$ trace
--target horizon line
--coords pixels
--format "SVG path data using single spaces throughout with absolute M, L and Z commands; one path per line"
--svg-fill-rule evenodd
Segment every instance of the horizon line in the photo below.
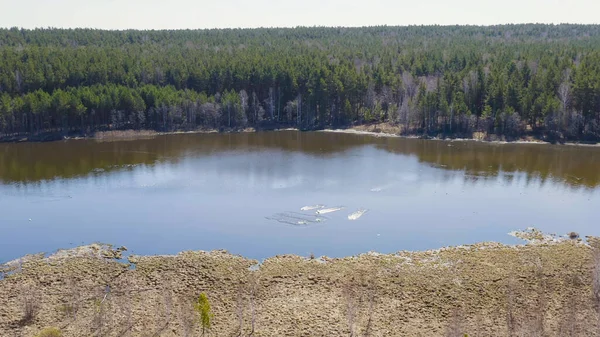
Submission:
M 40 30 L 88 30 L 111 31 L 190 31 L 213 30 L 248 30 L 271 29 L 288 29 L 311 28 L 349 29 L 370 28 L 401 28 L 424 27 L 471 27 L 476 28 L 497 27 L 535 25 L 542 26 L 598 26 L 600 23 L 578 23 L 566 22 L 556 23 L 534 22 L 524 22 L 522 23 L 507 23 L 485 24 L 420 24 L 398 25 L 383 24 L 379 25 L 341 26 L 314 25 L 310 26 L 306 25 L 288 26 L 267 26 L 245 27 L 235 27 L 175 28 L 118 28 L 80 27 L 74 27 L 38 26 L 30 28 L 19 26 L 0 26 L 0 30 L 10 30 L 14 29 L 31 31 Z

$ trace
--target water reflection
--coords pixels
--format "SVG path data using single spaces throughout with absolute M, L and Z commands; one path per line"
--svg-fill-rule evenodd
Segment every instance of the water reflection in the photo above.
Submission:
M 0 144 L 0 262 L 25 254 L 98 241 L 125 245 L 138 254 L 170 254 L 189 249 L 225 249 L 254 258 L 288 253 L 342 256 L 369 251 L 392 252 L 405 249 L 422 249 L 492 240 L 507 242 L 506 232 L 535 225 L 543 231 L 563 233 L 574 231 L 590 235 L 599 235 L 595 222 L 600 212 L 596 206 L 600 200 L 599 148 L 560 146 L 431 141 L 329 133 L 304 133 L 289 131 L 245 134 L 195 134 L 164 136 L 142 140 L 103 143 L 87 140 L 47 143 Z M 343 205 L 343 210 L 320 215 L 327 221 L 317 221 L 316 209 L 301 209 L 311 205 L 322 205 L 324 209 Z M 358 219 L 359 210 L 370 210 Z
M 271 149 L 301 153 L 317 157 L 327 157 L 342 154 L 360 146 L 371 145 L 389 152 L 417 158 L 421 162 L 440 169 L 464 172 L 464 179 L 469 181 L 501 178 L 510 183 L 515 173 L 525 173 L 528 180 L 549 181 L 574 187 L 594 188 L 600 185 L 600 147 L 557 146 L 532 144 L 491 144 L 457 141 L 453 142 L 379 137 L 333 133 L 305 133 L 290 131 L 276 132 L 227 134 L 192 134 L 161 136 L 151 139 L 114 142 L 101 142 L 86 140 L 44 143 L 0 144 L 0 181 L 6 184 L 17 183 L 33 183 L 46 180 L 72 178 L 87 176 L 101 176 L 108 172 L 131 170 L 135 166 L 151 167 L 157 163 L 177 163 L 186 158 L 208 156 L 225 152 L 253 153 Z M 254 170 L 270 170 L 273 163 L 258 162 Z M 243 165 L 239 170 L 249 169 Z M 277 163 L 280 167 L 286 163 Z

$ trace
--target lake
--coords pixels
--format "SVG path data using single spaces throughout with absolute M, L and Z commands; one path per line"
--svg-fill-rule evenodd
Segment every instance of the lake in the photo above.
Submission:
M 600 147 L 585 147 L 532 144 L 491 144 L 468 141 L 439 141 L 326 132 L 279 131 L 229 134 L 184 134 L 157 136 L 151 139 L 105 142 L 93 140 L 74 140 L 46 143 L 0 144 L 0 263 L 29 253 L 46 252 L 97 242 L 126 245 L 133 254 L 172 254 L 185 250 L 225 249 L 233 253 L 259 259 L 275 255 L 292 254 L 341 257 L 371 251 L 390 253 L 402 250 L 420 250 L 485 241 L 516 242 L 507 232 L 533 226 L 545 232 L 561 234 L 573 231 L 586 235 L 600 235 L 597 221 L 600 215 Z M 301 210 L 321 204 L 329 210 L 317 216 L 318 209 Z M 330 212 L 335 206 L 343 209 Z

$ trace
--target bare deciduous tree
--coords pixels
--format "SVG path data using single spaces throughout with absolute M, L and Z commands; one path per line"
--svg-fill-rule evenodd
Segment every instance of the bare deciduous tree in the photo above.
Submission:
M 79 309 L 81 298 L 80 289 L 76 283 L 76 281 L 72 279 L 68 279 L 66 283 L 67 283 L 68 294 L 67 303 L 64 308 L 64 313 L 68 316 L 74 321 L 77 320 L 77 314 Z
M 343 297 L 349 333 L 351 337 L 356 336 L 370 337 L 372 334 L 377 293 L 376 283 L 375 279 L 368 276 L 359 271 L 358 276 L 350 278 L 342 287 L 342 299 Z
M 256 327 L 256 303 L 257 293 L 259 285 L 260 279 L 255 276 L 257 275 L 251 274 L 248 280 L 247 288 L 248 302 L 250 313 L 250 322 L 251 326 L 250 332 L 248 335 L 249 337 L 254 335 Z
M 236 305 L 237 307 L 236 309 L 238 318 L 239 332 L 238 336 L 241 337 L 243 336 L 244 326 L 244 299 L 245 287 L 244 285 L 241 281 L 238 286 L 237 293 Z
M 271 121 L 273 121 L 274 117 L 275 102 L 274 101 L 274 90 L 271 86 L 269 89 L 269 93 L 268 97 L 266 101 L 267 110 L 270 122 Z
M 350 337 L 355 337 L 355 331 L 356 317 L 358 310 L 358 301 L 356 291 L 353 284 L 345 284 L 343 290 L 343 297 L 345 301 L 346 307 L 346 312 L 348 328 L 350 333 Z
M 247 116 L 249 108 L 249 97 L 246 91 L 242 89 L 239 93 L 241 108 L 240 117 L 239 115 L 238 119 L 243 126 L 246 126 L 248 122 Z
M 23 78 L 21 73 L 18 69 L 16 70 L 15 71 L 15 81 L 17 88 L 18 91 L 21 92 L 23 88 L 22 89 L 23 83 Z
M 417 93 L 417 89 L 418 85 L 415 81 L 411 73 L 405 70 L 402 74 L 402 80 L 406 93 L 409 98 L 413 98 L 415 97 Z
M 407 133 L 409 132 L 410 124 L 410 110 L 409 103 L 410 99 L 406 96 L 403 100 L 398 113 L 399 122 L 403 125 L 402 132 L 406 134 Z
M 161 335 L 166 329 L 171 322 L 172 302 L 172 296 L 170 291 L 166 289 L 162 290 L 163 295 L 162 302 L 162 306 L 157 306 L 156 323 L 155 331 L 152 337 L 157 337 Z M 162 307 L 162 313 L 161 309 Z
M 563 303 L 563 307 L 561 311 L 559 326 L 559 336 L 578 336 L 581 332 L 578 316 L 580 309 L 578 302 L 579 289 L 582 283 L 579 275 L 574 275 L 569 276 L 565 283 L 569 284 L 567 291 L 564 295 Z
M 445 337 L 463 337 L 465 334 L 464 329 L 463 314 L 460 308 L 455 308 L 452 312 L 449 322 L 446 329 Z
M 367 320 L 365 328 L 364 337 L 370 337 L 372 332 L 373 318 L 375 307 L 375 300 L 376 302 L 375 294 L 375 290 L 373 286 L 373 283 L 369 283 L 366 296 L 367 298 Z
M 194 312 L 192 304 L 188 300 L 184 299 L 180 299 L 179 302 L 180 302 L 179 307 L 180 308 L 179 315 L 180 323 L 182 327 L 183 333 L 183 337 L 192 337 L 194 332 L 195 320 Z
M 548 289 L 548 284 L 547 280 L 545 276 L 544 265 L 542 258 L 537 258 L 534 262 L 534 269 L 536 281 L 536 301 L 534 311 L 534 325 L 531 326 L 536 334 L 540 336 L 545 336 L 546 332 L 545 321 L 545 315 L 547 308 L 547 297 L 546 293 Z
M 570 102 L 571 97 L 570 96 L 571 89 L 570 85 L 569 80 L 566 80 L 561 83 L 558 89 L 558 94 L 561 104 L 561 108 L 563 113 L 566 113 Z
M 33 287 L 29 286 L 24 286 L 21 290 L 21 297 L 23 313 L 20 321 L 20 325 L 28 325 L 32 323 L 35 319 L 39 311 L 39 297 L 37 291 Z
M 250 109 L 253 116 L 253 122 L 254 124 L 258 124 L 260 122 L 261 118 L 261 110 L 263 109 L 261 105 L 260 106 L 260 101 L 256 92 L 253 92 L 251 102 Z
M 594 240 L 589 243 L 592 247 L 592 259 L 593 263 L 592 272 L 592 294 L 593 304 L 595 308 L 597 315 L 598 321 L 598 325 L 600 328 L 600 243 L 598 240 Z
M 516 336 L 517 325 L 516 318 L 515 297 L 516 287 L 513 275 L 509 276 L 506 288 L 506 321 L 508 336 L 512 337 Z

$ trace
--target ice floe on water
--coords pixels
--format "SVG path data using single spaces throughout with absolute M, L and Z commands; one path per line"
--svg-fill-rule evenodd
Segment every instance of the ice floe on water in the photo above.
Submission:
M 54 195 L 50 194 L 50 195 L 41 196 L 30 201 L 30 203 L 37 203 L 56 202 L 61 201 L 69 199 L 72 199 L 72 196 L 68 195 Z
M 368 212 L 368 210 L 366 209 L 361 209 L 348 215 L 348 220 L 354 221 L 352 220 L 357 220 L 363 216 L 364 214 Z
M 400 180 L 402 180 L 404 182 L 414 182 L 418 181 L 419 177 L 416 173 L 406 173 L 399 176 Z
M 316 210 L 314 214 L 310 213 L 295 212 L 291 211 L 278 213 L 265 218 L 267 219 L 295 226 L 308 226 L 312 224 L 320 223 L 328 220 L 328 218 L 322 215 L 340 211 L 346 208 L 345 206 L 338 206 L 325 208 L 326 205 L 316 204 L 307 206 L 301 207 L 301 211 L 311 211 Z M 347 219 L 352 221 L 360 219 L 365 213 L 370 211 L 367 209 L 362 208 L 347 215 Z
M 374 187 L 369 190 L 372 192 L 381 192 L 385 190 L 389 189 L 395 185 L 397 184 L 395 183 L 390 183 L 388 184 Z
M 267 219 L 295 226 L 306 226 L 326 221 L 327 220 L 325 217 L 321 217 L 317 215 L 308 214 L 293 212 L 285 212 L 281 213 L 277 213 L 273 215 L 265 218 Z
M 308 211 L 317 209 L 321 209 L 325 207 L 324 205 L 308 205 L 310 206 L 305 206 L 300 209 L 302 211 Z
M 287 189 L 291 188 L 296 187 L 302 184 L 304 180 L 302 176 L 292 176 L 294 177 L 290 177 L 283 179 L 275 179 L 271 182 L 270 187 L 277 190 L 280 189 Z
M 321 209 L 316 211 L 316 214 L 321 215 L 321 214 L 325 214 L 339 211 L 344 209 L 344 207 L 343 206 L 339 206 L 337 207 L 327 208 Z

